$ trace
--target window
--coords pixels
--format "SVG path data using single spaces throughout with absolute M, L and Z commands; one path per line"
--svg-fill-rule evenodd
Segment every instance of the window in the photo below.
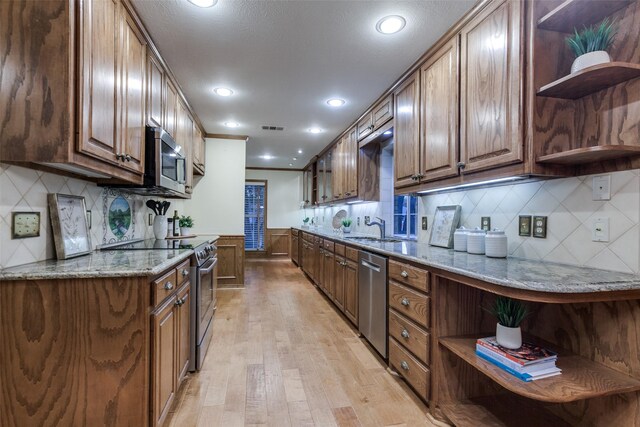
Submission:
M 250 251 L 263 251 L 265 248 L 264 242 L 265 228 L 265 183 L 251 182 L 245 183 L 245 193 L 244 206 L 245 216 L 244 220 L 245 242 L 245 250 Z
M 417 221 L 417 214 L 418 198 L 415 196 L 402 195 L 404 196 L 394 196 L 394 235 L 399 237 L 415 239 L 416 237 Z

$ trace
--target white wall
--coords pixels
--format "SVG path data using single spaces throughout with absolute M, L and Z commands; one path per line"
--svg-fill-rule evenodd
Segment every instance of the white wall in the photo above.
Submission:
M 192 198 L 183 202 L 184 203 L 179 215 L 190 215 L 194 220 L 193 233 L 201 235 L 244 235 L 244 194 L 245 172 L 246 141 L 236 140 L 207 138 L 205 143 L 206 155 L 206 175 L 202 177 L 194 177 L 196 181 Z
M 288 171 L 246 170 L 246 179 L 263 180 L 267 180 L 267 228 L 286 228 L 301 224 L 302 216 L 299 206 L 303 196 L 302 188 L 303 178 L 302 172 Z

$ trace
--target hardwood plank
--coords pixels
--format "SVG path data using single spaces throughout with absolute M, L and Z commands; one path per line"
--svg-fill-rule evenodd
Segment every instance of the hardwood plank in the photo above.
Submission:
M 362 425 L 359 420 L 355 412 L 352 407 L 344 407 L 340 408 L 334 408 L 332 411 L 335 418 L 339 427 L 359 427 Z

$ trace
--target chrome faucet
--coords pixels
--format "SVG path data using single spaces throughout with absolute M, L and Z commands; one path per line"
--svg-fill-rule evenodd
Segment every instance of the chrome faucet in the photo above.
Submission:
M 379 217 L 375 217 L 380 221 L 376 221 L 372 222 L 370 221 L 365 223 L 365 225 L 370 226 L 376 225 L 379 227 L 380 233 L 380 238 L 383 239 L 387 236 L 385 231 L 386 225 L 386 221 Z

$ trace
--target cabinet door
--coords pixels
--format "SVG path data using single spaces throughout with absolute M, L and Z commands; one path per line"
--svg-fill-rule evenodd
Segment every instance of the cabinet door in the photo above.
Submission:
M 344 293 L 345 297 L 344 306 L 344 314 L 358 327 L 358 267 L 355 262 L 348 260 L 346 262 L 344 280 Z
M 80 42 L 81 57 L 79 67 L 80 71 L 79 90 L 80 99 L 79 110 L 79 130 L 78 149 L 82 152 L 110 162 L 120 164 L 118 153 L 118 116 L 117 112 L 118 86 L 119 77 L 118 72 L 118 35 L 120 26 L 119 11 L 120 6 L 118 0 L 84 1 L 81 11 Z
M 169 79 L 165 79 L 166 83 L 165 88 L 165 94 L 166 98 L 164 107 L 164 114 L 165 118 L 164 120 L 165 126 L 164 128 L 175 140 L 176 138 L 178 115 L 178 92 L 175 86 Z
M 410 77 L 399 87 L 395 93 L 394 130 L 395 134 L 394 147 L 394 160 L 395 188 L 402 187 L 411 185 L 417 182 L 415 178 L 419 172 L 420 149 L 419 144 L 419 87 L 418 72 Z
M 177 354 L 176 377 L 176 390 L 187 374 L 190 360 L 191 326 L 191 284 L 188 280 L 178 292 L 178 304 L 175 309 L 177 314 Z
M 393 116 L 393 95 L 388 96 L 388 97 L 375 107 L 372 113 L 372 120 L 373 130 L 376 130 L 390 120 Z
M 193 188 L 193 169 L 192 165 L 193 161 L 193 149 L 192 145 L 193 139 L 192 135 L 193 129 L 193 122 L 186 107 L 182 102 L 178 102 L 178 121 L 176 142 L 184 148 L 186 156 L 186 177 L 185 188 L 187 193 L 191 193 Z
M 342 153 L 341 153 L 344 136 L 334 147 L 332 150 L 332 154 L 331 158 L 332 164 L 332 178 L 333 200 L 340 200 L 343 196 L 344 189 L 342 183 L 342 176 L 344 173 L 342 157 Z
M 348 145 L 344 148 L 346 152 L 346 159 L 347 159 L 345 172 L 346 176 L 345 183 L 345 197 L 355 197 L 358 193 L 358 152 L 359 154 L 358 142 L 355 129 L 353 129 L 349 132 Z
M 175 395 L 176 389 L 176 357 L 177 353 L 176 344 L 176 310 L 173 309 L 177 298 L 172 297 L 153 316 L 153 371 L 152 376 L 153 384 L 152 388 L 153 398 L 153 419 L 157 425 L 162 424 L 167 416 Z
M 521 100 L 522 90 L 523 50 L 521 50 L 522 2 L 503 0 L 496 1 L 466 25 L 461 32 L 461 98 L 460 113 L 461 159 L 465 164 L 464 172 L 490 168 L 523 161 L 522 111 Z
M 457 35 L 425 63 L 421 68 L 421 130 L 421 170 L 423 175 L 420 180 L 426 181 L 458 175 L 458 40 Z
M 333 300 L 336 305 L 344 312 L 345 286 L 345 267 L 346 263 L 344 258 L 335 255 L 334 260 L 334 279 L 333 286 L 334 284 Z
M 373 124 L 373 114 L 369 113 L 357 123 L 357 142 L 365 138 L 373 132 L 374 125 Z
M 149 51 L 147 58 L 147 124 L 156 127 L 162 127 L 164 124 L 163 103 L 164 87 L 164 71 L 157 57 Z
M 324 161 L 325 167 L 323 179 L 324 185 L 324 202 L 330 202 L 333 200 L 333 196 L 332 177 L 333 173 L 332 164 L 333 166 L 332 157 L 332 151 L 330 150 L 324 155 L 325 163 Z
M 299 254 L 298 241 L 299 237 L 297 236 L 291 236 L 291 260 L 297 264 L 299 263 L 299 259 L 298 258 Z
M 323 273 L 324 287 L 328 296 L 333 299 L 335 291 L 334 286 L 334 272 L 335 258 L 333 253 L 329 251 L 325 251 L 323 265 Z
M 122 26 L 120 87 L 119 110 L 121 120 L 120 125 L 119 152 L 125 155 L 125 159 L 122 163 L 123 167 L 139 173 L 144 173 L 144 153 L 146 101 L 145 97 L 146 55 L 146 42 L 133 19 L 126 10 L 122 7 Z

